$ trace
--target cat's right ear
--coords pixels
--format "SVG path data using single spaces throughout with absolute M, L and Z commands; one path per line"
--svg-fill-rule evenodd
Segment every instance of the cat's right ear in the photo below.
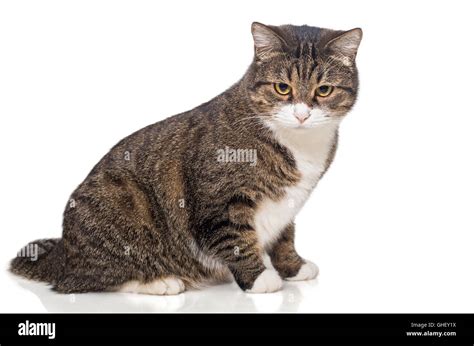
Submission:
M 284 51 L 286 44 L 283 38 L 271 28 L 263 24 L 257 22 L 253 22 L 251 27 L 251 31 L 253 36 L 254 42 L 255 56 L 257 60 L 264 60 Z

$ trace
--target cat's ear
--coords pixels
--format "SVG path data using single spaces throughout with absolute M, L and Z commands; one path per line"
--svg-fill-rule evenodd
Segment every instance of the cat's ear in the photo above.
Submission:
M 251 28 L 252 33 L 254 41 L 255 57 L 259 60 L 263 60 L 268 58 L 276 54 L 283 52 L 286 46 L 284 39 L 276 32 L 271 28 L 263 24 L 257 22 L 253 22 Z
M 360 43 L 362 38 L 362 31 L 359 27 L 351 30 L 347 31 L 332 39 L 326 44 L 326 48 L 330 50 L 330 51 L 334 53 L 338 53 L 350 58 L 355 58 Z

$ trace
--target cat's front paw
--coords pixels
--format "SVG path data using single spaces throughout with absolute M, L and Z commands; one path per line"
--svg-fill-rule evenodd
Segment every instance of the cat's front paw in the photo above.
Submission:
M 246 292 L 253 293 L 269 293 L 277 291 L 281 289 L 283 283 L 281 278 L 277 272 L 273 269 L 265 269 L 257 278 L 253 284 L 252 288 L 246 290 Z
M 295 276 L 286 278 L 286 280 L 293 281 L 302 281 L 314 279 L 318 274 L 319 273 L 319 269 L 317 265 L 310 261 L 305 261 L 305 262 L 301 267 L 298 272 Z

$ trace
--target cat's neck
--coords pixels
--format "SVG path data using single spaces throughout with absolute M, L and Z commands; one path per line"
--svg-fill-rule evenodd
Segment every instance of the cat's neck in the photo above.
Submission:
M 269 127 L 275 139 L 281 144 L 288 148 L 294 155 L 306 160 L 312 161 L 319 158 L 321 155 L 326 156 L 335 141 L 339 127 L 340 119 L 338 119 L 331 122 L 319 125 L 313 128 L 304 129 L 294 128 L 287 128 L 280 126 L 271 126 Z

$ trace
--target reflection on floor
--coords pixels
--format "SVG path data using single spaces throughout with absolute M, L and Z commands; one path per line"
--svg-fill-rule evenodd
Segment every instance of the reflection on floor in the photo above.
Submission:
M 231 283 L 207 288 L 200 290 L 186 291 L 185 293 L 174 296 L 157 296 L 122 293 L 96 293 L 74 294 L 59 294 L 51 290 L 49 286 L 15 277 L 15 281 L 23 288 L 36 294 L 48 312 L 297 312 L 303 297 L 301 288 L 316 288 L 317 280 L 302 282 L 286 282 L 283 289 L 279 292 L 268 294 L 250 294 L 242 292 L 235 283 Z

